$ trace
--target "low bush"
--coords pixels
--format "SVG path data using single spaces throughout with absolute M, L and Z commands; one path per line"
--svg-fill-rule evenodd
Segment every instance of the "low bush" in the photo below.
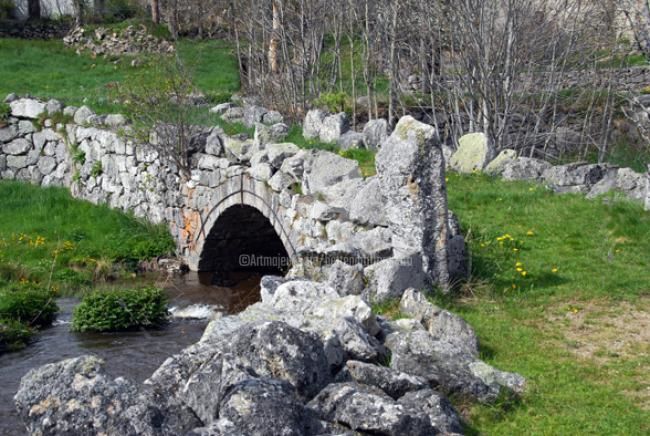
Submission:
M 73 314 L 72 329 L 78 332 L 95 332 L 126 331 L 141 328 L 154 328 L 159 327 L 167 321 L 168 314 L 167 307 L 167 298 L 160 289 L 152 288 L 139 289 L 100 291 L 96 291 L 85 296 L 82 301 L 75 309 Z
M 29 340 L 32 334 L 32 330 L 25 324 L 11 319 L 0 319 L 0 354 L 10 351 L 14 351 L 23 348 Z
M 23 323 L 30 326 L 43 327 L 51 325 L 57 315 L 58 311 L 54 296 L 51 292 L 35 289 L 5 289 L 0 292 L 0 319 L 8 319 Z

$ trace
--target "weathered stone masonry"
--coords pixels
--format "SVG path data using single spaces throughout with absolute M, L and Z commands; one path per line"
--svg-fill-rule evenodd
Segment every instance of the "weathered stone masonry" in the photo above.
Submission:
M 293 264 L 290 275 L 325 280 L 339 276 L 342 270 L 360 269 L 363 288 L 355 291 L 380 299 L 399 296 L 409 286 L 447 285 L 449 276 L 463 275 L 463 243 L 458 251 L 458 226 L 448 217 L 444 181 L 444 164 L 440 147 L 428 132 L 432 128 L 405 116 L 378 156 L 378 176 L 362 179 L 357 163 L 330 152 L 300 150 L 296 145 L 226 137 L 219 128 L 196 130 L 191 179 L 183 182 L 175 165 L 163 160 L 151 146 L 133 144 L 119 132 L 128 127 L 120 115 L 98 116 L 87 108 L 64 107 L 56 101 L 10 98 L 12 114 L 8 125 L 0 130 L 0 178 L 22 180 L 45 186 L 69 186 L 74 196 L 127 211 L 156 223 L 168 222 L 180 255 L 193 270 L 213 268 L 215 261 L 206 257 L 215 254 L 213 228 L 225 212 L 236 206 L 252 207 L 268 219 Z M 75 123 L 54 125 L 47 119 L 42 130 L 35 128 L 35 120 L 44 112 L 51 115 L 59 111 L 72 116 Z M 448 241 L 454 238 L 455 255 L 448 259 Z

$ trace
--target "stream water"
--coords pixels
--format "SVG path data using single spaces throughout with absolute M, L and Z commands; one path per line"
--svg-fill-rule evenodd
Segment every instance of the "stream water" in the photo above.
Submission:
M 77 299 L 65 298 L 58 300 L 60 312 L 53 326 L 38 333 L 32 343 L 22 351 L 0 355 L 0 435 L 25 435 L 25 430 L 16 413 L 13 398 L 19 386 L 20 380 L 30 369 L 65 359 L 93 353 L 105 360 L 107 373 L 114 377 L 122 376 L 136 382 L 142 382 L 152 374 L 167 358 L 199 340 L 211 316 L 218 312 L 235 314 L 259 299 L 259 275 L 248 275 L 235 278 L 235 284 L 230 287 L 220 287 L 211 285 L 212 275 L 191 273 L 166 282 L 165 288 L 170 300 L 171 319 L 169 324 L 158 330 L 153 330 L 119 333 L 93 334 L 89 333 L 79 334 L 70 331 L 70 322 L 74 306 L 79 303 Z

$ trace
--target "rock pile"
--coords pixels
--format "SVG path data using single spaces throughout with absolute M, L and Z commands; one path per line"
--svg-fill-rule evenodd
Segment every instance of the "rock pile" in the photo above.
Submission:
M 117 56 L 125 54 L 155 53 L 162 54 L 175 53 L 175 47 L 171 42 L 157 38 L 150 34 L 144 25 L 137 26 L 131 25 L 124 29 L 116 32 L 110 30 L 103 27 L 99 27 L 91 31 L 81 27 L 77 27 L 71 30 L 63 39 L 64 43 L 70 47 L 76 48 L 77 52 L 86 51 L 91 52 L 93 56 Z
M 445 396 L 460 395 L 482 402 L 492 402 L 506 393 L 522 393 L 526 381 L 519 375 L 500 371 L 479 360 L 476 336 L 462 319 L 429 303 L 422 294 L 412 289 L 405 291 L 399 308 L 412 319 L 390 321 L 373 315 L 368 305 L 359 296 L 342 296 L 329 285 L 309 281 L 267 278 L 263 283 L 263 300 L 237 315 L 212 321 L 199 343 L 168 359 L 141 387 L 122 379 L 109 380 L 97 358 L 87 356 L 48 365 L 30 372 L 23 379 L 15 400 L 21 417 L 31 434 L 119 434 L 167 435 L 178 434 L 207 435 L 311 435 L 344 434 L 421 435 L 462 433 L 461 418 Z

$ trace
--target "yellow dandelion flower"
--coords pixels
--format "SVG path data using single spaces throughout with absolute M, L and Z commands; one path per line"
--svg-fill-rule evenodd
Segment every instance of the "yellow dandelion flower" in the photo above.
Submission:
M 517 248 L 513 248 L 513 252 L 516 252 L 514 253 L 519 252 L 519 249 Z
M 560 270 L 559 269 L 558 267 L 554 267 L 551 269 L 552 273 L 556 273 Z
M 513 290 L 517 288 L 517 285 L 513 283 L 512 286 L 512 288 Z
M 533 230 L 529 230 L 527 233 L 527 236 L 534 236 L 535 234 Z
M 528 271 L 522 271 L 521 273 L 522 277 L 526 277 L 528 273 L 526 272 Z
M 522 267 L 523 265 L 523 263 L 519 261 L 517 262 L 516 262 L 515 266 L 518 267 Z
M 523 272 L 524 271 L 522 267 L 518 267 L 515 269 L 519 272 Z

